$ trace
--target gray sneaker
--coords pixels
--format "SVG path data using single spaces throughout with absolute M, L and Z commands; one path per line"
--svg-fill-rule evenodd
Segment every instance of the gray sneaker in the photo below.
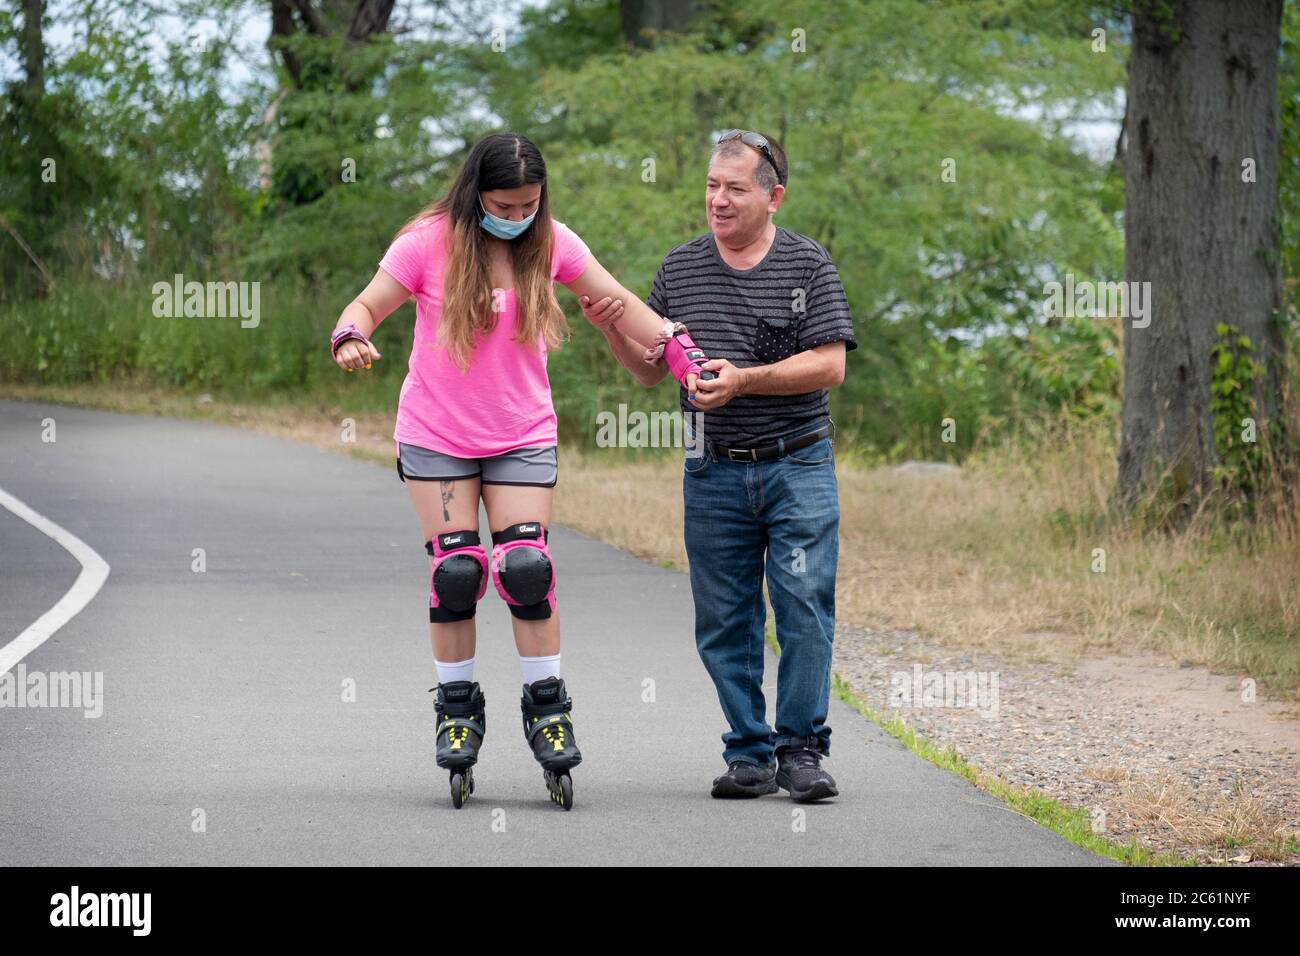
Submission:
M 747 760 L 737 759 L 730 762 L 727 772 L 714 780 L 711 795 L 716 798 L 756 797 L 761 795 L 778 792 L 775 763 L 761 766 Z
M 803 745 L 794 745 L 778 751 L 778 767 L 774 783 L 787 791 L 796 802 L 807 802 L 838 795 L 835 781 L 828 772 L 820 767 L 821 754 L 819 750 Z

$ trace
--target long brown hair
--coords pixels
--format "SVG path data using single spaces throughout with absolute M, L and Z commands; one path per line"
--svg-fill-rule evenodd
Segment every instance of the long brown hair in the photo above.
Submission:
M 544 159 L 533 141 L 518 133 L 498 133 L 482 138 L 471 150 L 449 192 L 408 221 L 396 235 L 403 234 L 428 217 L 447 213 L 450 251 L 445 278 L 439 338 L 463 372 L 467 369 L 477 334 L 493 330 L 499 314 L 493 311 L 487 236 L 481 226 L 480 192 L 517 188 L 527 184 L 542 183 L 539 203 L 532 225 L 519 237 L 509 242 L 519 321 L 515 342 L 534 349 L 540 333 L 548 349 L 553 349 L 569 337 L 570 329 L 554 294 L 551 279 L 552 234 Z

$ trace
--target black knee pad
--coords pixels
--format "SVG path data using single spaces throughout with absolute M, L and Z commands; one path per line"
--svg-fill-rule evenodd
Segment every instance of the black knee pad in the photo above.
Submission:
M 426 551 L 434 558 L 431 584 L 430 621 L 438 624 L 474 618 L 477 603 L 485 594 L 488 574 L 486 551 L 482 548 L 477 532 L 467 530 L 440 534 L 426 544 Z
M 506 602 L 513 616 L 526 620 L 541 620 L 551 617 L 555 609 L 555 570 L 547 544 L 549 532 L 540 522 L 523 522 L 493 534 L 492 575 L 496 588 Z

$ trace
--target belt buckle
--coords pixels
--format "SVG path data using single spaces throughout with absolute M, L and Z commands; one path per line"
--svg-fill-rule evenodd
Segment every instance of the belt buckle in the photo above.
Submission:
M 753 449 L 738 449 L 728 447 L 727 454 L 728 459 L 734 462 L 741 461 L 746 461 L 753 462 L 757 460 L 756 453 Z M 749 457 L 741 458 L 736 458 L 736 452 L 740 452 Z

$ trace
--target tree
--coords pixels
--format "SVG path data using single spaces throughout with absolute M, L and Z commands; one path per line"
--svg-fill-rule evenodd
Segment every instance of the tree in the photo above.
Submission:
M 291 96 L 271 117 L 278 117 L 281 130 L 296 138 L 297 149 L 272 154 L 274 195 L 285 204 L 298 205 L 317 201 L 340 176 L 336 143 L 364 142 L 372 138 L 378 106 L 368 94 L 367 86 L 384 67 L 383 55 L 365 49 L 372 39 L 386 34 L 395 0 L 271 0 L 271 45 L 291 79 Z
M 23 67 L 23 81 L 14 84 L 10 94 L 12 98 L 10 118 L 14 132 L 19 125 L 29 130 L 34 125 L 41 101 L 45 94 L 45 46 L 43 32 L 44 0 L 23 0 L 23 24 L 21 38 L 21 48 Z M 50 214 L 50 190 L 40 190 L 29 172 L 22 194 L 27 201 L 26 217 L 5 215 L 4 207 L 0 205 L 0 228 L 17 246 L 39 273 L 41 284 L 35 291 L 37 295 L 43 295 L 53 286 L 53 279 L 44 261 L 23 236 L 13 219 L 22 218 L 34 220 Z
M 696 12 L 696 4 L 689 0 L 620 0 L 620 10 L 624 39 L 630 46 L 651 47 L 653 35 L 662 32 L 676 32 L 687 28 Z
M 1241 389 L 1261 439 L 1280 410 L 1283 349 L 1279 263 L 1279 124 L 1278 69 L 1282 0 L 1138 0 L 1133 8 L 1124 157 L 1126 206 L 1126 280 L 1150 284 L 1150 323 L 1125 322 L 1125 377 L 1118 487 L 1120 500 L 1131 508 L 1145 492 L 1159 486 L 1175 521 L 1185 520 L 1213 488 L 1219 458 L 1212 405 L 1221 324 L 1237 327 L 1233 336 L 1263 368 L 1259 378 L 1218 386 Z M 1235 436 L 1243 427 L 1240 422 L 1224 422 Z

